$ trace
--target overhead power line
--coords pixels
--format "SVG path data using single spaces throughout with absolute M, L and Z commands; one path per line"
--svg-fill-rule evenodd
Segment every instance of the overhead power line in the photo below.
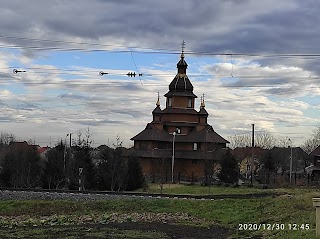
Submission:
M 116 44 L 106 44 L 98 43 L 82 42 L 72 41 L 58 40 L 50 39 L 30 38 L 13 36 L 6 36 L 0 35 L 0 38 L 9 39 L 21 40 L 32 41 L 41 42 L 58 43 L 67 44 L 78 45 L 91 46 L 108 47 L 117 48 L 136 49 L 147 50 L 166 51 L 170 51 L 174 52 L 177 51 L 172 49 L 154 48 L 145 47 L 131 46 L 127 46 Z
M 93 77 L 98 75 L 103 76 L 103 75 L 126 76 L 133 77 L 137 76 L 141 77 L 164 76 L 170 76 L 174 77 L 175 73 L 170 74 L 160 73 L 140 73 L 134 72 L 122 73 L 118 72 L 121 70 L 115 70 L 110 69 L 109 72 L 94 70 L 77 70 L 75 69 L 49 68 L 31 67 L 27 67 L 22 69 L 17 69 L 15 68 L 11 71 L 16 74 L 19 73 L 28 73 L 45 74 L 52 73 L 50 74 L 73 75 L 80 75 L 91 76 Z M 317 76 L 303 76 L 287 75 L 289 76 L 281 75 L 233 75 L 231 78 L 230 75 L 224 74 L 188 74 L 189 77 L 210 77 L 214 78 L 227 79 L 229 78 L 233 80 L 238 79 L 291 79 L 290 82 L 275 82 L 268 84 L 237 85 L 233 84 L 225 84 L 221 86 L 226 87 L 234 88 L 253 87 L 269 87 L 279 84 L 288 84 L 294 82 L 298 82 L 301 80 L 305 80 L 302 82 L 310 81 L 314 81 L 320 78 Z M 7 68 L 0 68 L 0 69 L 5 70 L 9 70 L 13 68 L 11 67 Z M 0 73 L 7 74 L 7 72 L 2 71 Z M 112 71 L 117 71 L 113 73 Z
M 5 39 L 25 41 L 49 43 L 60 44 L 64 44 L 60 46 L 41 46 L 22 44 L 1 44 L 0 48 L 26 49 L 37 50 L 60 51 L 74 51 L 97 52 L 105 52 L 126 53 L 157 54 L 181 54 L 181 52 L 179 51 L 167 48 L 156 48 L 136 46 L 125 45 L 111 44 L 107 44 L 88 42 L 81 42 L 61 40 L 49 39 L 32 38 L 13 36 L 8 36 L 0 35 L 0 39 Z M 199 51 L 184 51 L 184 55 L 192 55 L 215 56 L 247 57 L 278 58 L 295 58 L 312 59 L 320 57 L 320 53 L 315 53 L 311 54 L 307 53 L 280 53 L 268 54 L 264 53 L 228 52 L 221 52 Z M 71 45 L 82 46 L 80 47 L 66 47 L 66 45 Z

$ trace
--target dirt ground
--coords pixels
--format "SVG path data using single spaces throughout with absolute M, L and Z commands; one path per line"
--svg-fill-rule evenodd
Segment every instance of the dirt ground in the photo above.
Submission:
M 32 227 L 0 228 L 0 239 L 16 239 L 20 238 L 45 239 L 92 239 L 105 238 L 120 239 L 124 238 L 137 239 L 161 239 L 159 238 L 168 239 L 208 239 L 213 238 L 222 239 L 227 238 L 230 233 L 228 229 L 217 226 L 213 226 L 209 228 L 180 225 L 160 223 L 149 223 L 127 222 L 122 223 L 99 224 L 81 225 L 73 225 L 55 226 L 51 227 L 47 226 Z
M 121 229 L 132 229 L 144 231 L 153 231 L 162 232 L 168 236 L 168 238 L 183 239 L 206 239 L 213 238 L 222 239 L 226 238 L 229 234 L 227 229 L 217 226 L 209 228 L 198 227 L 194 227 L 181 225 L 177 225 L 158 223 L 121 223 L 119 224 L 112 225 L 108 225 L 114 227 Z

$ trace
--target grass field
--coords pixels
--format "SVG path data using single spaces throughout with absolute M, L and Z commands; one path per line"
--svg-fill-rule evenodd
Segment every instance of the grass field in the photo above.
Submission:
M 244 194 L 261 193 L 290 192 L 286 189 L 264 189 L 257 187 L 251 187 L 243 186 L 239 187 L 227 186 L 229 187 L 223 186 L 219 186 L 215 185 L 210 187 L 208 186 L 193 185 L 179 184 L 164 184 L 163 187 L 162 193 L 177 194 L 188 194 L 205 195 L 212 194 L 210 195 L 233 194 Z M 149 184 L 146 190 L 149 193 L 161 193 L 159 184 Z M 141 189 L 137 191 L 143 191 Z
M 133 227 L 127 230 L 107 227 L 100 228 L 100 233 L 93 227 L 88 229 L 88 225 L 104 225 L 112 223 L 148 223 L 146 222 L 186 225 L 190 227 L 196 227 L 209 228 L 213 225 L 220 225 L 230 230 L 230 238 L 315 238 L 315 209 L 312 204 L 312 198 L 320 195 L 320 191 L 316 189 L 267 189 L 220 187 L 215 186 L 210 189 L 213 194 L 228 194 L 270 192 L 281 192 L 285 194 L 279 196 L 250 199 L 198 200 L 168 199 L 159 199 L 147 200 L 137 199 L 98 201 L 84 201 L 80 202 L 72 201 L 0 201 L 0 238 L 26 238 L 32 234 L 32 238 L 106 238 L 106 235 L 112 234 L 114 238 L 169 238 L 165 232 L 155 230 L 151 231 L 137 230 Z M 172 192 L 184 194 L 207 194 L 209 188 L 198 186 L 172 185 L 166 185 L 164 192 L 168 193 Z M 239 230 L 239 224 L 261 224 L 260 230 L 248 230 L 245 225 L 241 228 L 246 230 Z M 50 233 L 61 237 L 44 237 Z M 72 229 L 74 225 L 80 225 L 76 231 Z M 149 191 L 157 191 L 150 186 Z M 21 226 L 27 228 L 22 231 Z M 277 231 L 277 223 L 280 228 Z

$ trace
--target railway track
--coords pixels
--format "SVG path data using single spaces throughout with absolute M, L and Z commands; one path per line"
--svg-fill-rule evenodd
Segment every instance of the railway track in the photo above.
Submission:
M 87 191 L 65 190 L 60 190 L 50 189 L 52 190 L 44 189 L 31 189 L 5 188 L 0 188 L 0 200 L 7 200 L 6 194 L 12 194 L 12 196 L 15 192 L 19 200 L 19 195 L 23 195 L 23 199 L 28 198 L 28 194 L 32 199 L 34 194 L 41 199 L 50 199 L 50 195 L 59 198 L 57 195 L 64 196 L 72 196 L 76 197 L 91 198 L 93 201 L 95 198 L 98 200 L 102 198 L 119 198 L 123 197 L 136 198 L 149 198 L 153 199 L 157 198 L 178 199 L 210 200 L 233 199 L 249 199 L 254 198 L 273 197 L 281 195 L 280 193 L 270 193 L 230 194 L 193 195 L 191 194 L 165 194 L 155 193 L 133 192 L 125 192 L 103 191 Z M 43 195 L 43 197 L 40 196 Z

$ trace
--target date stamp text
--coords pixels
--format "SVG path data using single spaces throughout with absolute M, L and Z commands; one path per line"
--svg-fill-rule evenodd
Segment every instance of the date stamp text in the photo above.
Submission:
M 306 224 L 290 223 L 269 223 L 241 223 L 239 224 L 238 225 L 238 230 L 241 231 L 250 231 L 269 230 L 310 230 L 310 224 Z

